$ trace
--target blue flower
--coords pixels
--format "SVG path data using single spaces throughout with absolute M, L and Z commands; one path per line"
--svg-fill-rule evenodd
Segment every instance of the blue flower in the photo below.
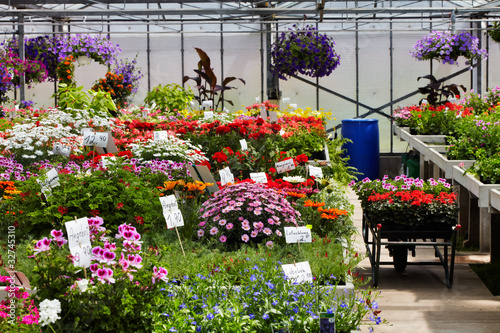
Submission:
M 215 317 L 214 316 L 212 313 L 208 313 L 208 316 L 207 314 L 206 319 L 211 320 Z
M 264 313 L 262 317 L 265 321 L 266 320 L 269 319 L 269 315 L 266 313 Z

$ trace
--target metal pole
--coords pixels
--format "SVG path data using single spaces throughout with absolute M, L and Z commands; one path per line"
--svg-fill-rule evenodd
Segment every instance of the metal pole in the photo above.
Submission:
M 260 100 L 261 98 L 261 103 L 264 102 L 264 78 L 265 74 L 264 69 L 265 68 L 264 63 L 264 38 L 265 32 L 263 32 L 264 25 L 261 22 L 260 27 L 260 32 L 261 30 L 260 37 L 260 45 L 261 71 L 261 93 Z
M 150 26 L 151 25 L 147 24 L 147 71 L 147 89 L 149 93 L 151 90 L 151 57 L 150 38 Z M 147 3 L 147 9 L 149 9 L 149 3 Z M 149 14 L 147 17 L 149 21 Z
M 394 81 L 393 60 L 393 34 L 392 30 L 393 26 L 392 19 L 389 24 L 390 24 L 390 101 L 391 99 L 390 113 L 391 117 L 393 113 L 393 92 L 394 94 L 393 87 Z M 390 141 L 390 152 L 393 153 L 393 137 L 394 137 L 392 132 L 393 123 L 392 119 L 390 120 L 391 124 L 391 129 L 389 133 Z M 390 2 L 390 7 L 392 7 L 392 0 Z
M 185 75 L 185 57 L 184 38 L 184 32 L 183 34 L 184 29 L 184 25 L 182 20 L 183 16 L 182 14 L 181 17 L 181 26 L 180 30 L 181 34 L 181 72 L 182 78 L 181 82 L 183 82 L 182 85 L 183 88 L 185 88 L 185 85 L 183 80 Z M 183 7 L 183 3 L 180 4 L 181 10 Z
M 318 110 L 320 109 L 319 104 L 319 77 L 317 77 L 316 80 L 316 110 Z M 316 27 L 317 31 L 316 33 L 318 36 L 318 31 L 319 25 L 320 24 L 316 23 Z
M 356 102 L 356 117 L 360 116 L 359 115 L 359 29 L 358 31 L 359 27 L 358 19 L 356 19 L 355 28 L 356 26 L 355 33 L 355 72 Z M 356 8 L 358 4 L 356 0 Z
M 221 20 L 220 29 L 220 51 L 221 71 L 220 83 L 222 86 L 222 83 L 224 79 L 224 43 L 223 24 L 223 20 Z M 221 90 L 221 95 L 220 97 L 222 102 L 221 109 L 222 110 L 224 110 L 224 90 Z M 223 4 L 221 1 L 220 6 L 221 10 L 223 8 Z M 215 100 L 213 106 L 215 111 Z
M 21 61 L 24 62 L 25 60 L 25 44 L 24 40 L 25 36 L 24 21 L 24 15 L 19 13 L 18 18 L 18 38 L 19 56 Z M 25 75 L 23 71 L 20 75 L 20 101 L 24 101 L 25 99 Z

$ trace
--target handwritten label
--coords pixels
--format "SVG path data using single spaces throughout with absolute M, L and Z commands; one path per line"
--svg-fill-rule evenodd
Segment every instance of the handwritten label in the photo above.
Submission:
M 282 136 L 286 133 L 282 128 L 279 132 L 279 135 Z
M 312 239 L 311 230 L 306 227 L 284 227 L 286 242 L 287 243 L 311 243 Z
M 248 150 L 248 145 L 245 139 L 240 139 L 242 140 L 239 140 L 241 146 L 241 150 L 244 151 L 244 150 Z
M 255 103 L 260 103 L 260 97 L 258 96 L 256 97 L 255 98 Z
M 153 133 L 153 137 L 155 142 L 163 140 L 168 139 L 168 132 L 166 131 L 154 131 Z
M 268 182 L 267 177 L 265 173 L 266 172 L 260 172 L 258 173 L 250 173 L 250 178 L 257 183 L 266 183 Z
M 222 186 L 228 183 L 234 183 L 234 176 L 231 172 L 229 167 L 227 167 L 219 171 L 221 182 L 221 184 Z
M 162 206 L 164 216 L 166 221 L 167 227 L 169 229 L 176 227 L 184 226 L 184 222 L 182 212 L 179 210 L 177 200 L 175 195 L 170 195 L 165 197 L 160 197 L 160 201 Z
M 99 132 L 95 134 L 96 140 L 96 144 L 94 144 L 98 147 L 107 147 L 108 143 L 108 139 L 109 137 L 107 132 Z
M 96 136 L 94 132 L 89 131 L 85 131 L 84 133 L 83 131 L 83 145 L 86 146 L 92 146 L 96 145 Z
M 297 108 L 297 104 L 289 104 L 289 107 L 294 110 L 298 109 Z
M 73 221 L 69 221 L 65 223 L 66 228 L 68 236 L 68 242 L 71 254 L 75 257 L 74 264 L 75 267 L 89 267 L 91 259 L 91 251 L 92 247 L 90 241 L 90 234 L 88 222 L 88 219 L 86 217 Z
M 53 152 L 55 155 L 59 155 L 67 157 L 69 157 L 71 152 L 71 146 L 65 146 L 58 142 L 55 142 L 53 146 Z
M 144 118 L 148 118 L 148 111 L 143 111 L 141 112 L 142 114 L 143 119 Z
M 212 111 L 205 111 L 204 114 L 204 119 L 206 120 L 213 119 L 214 115 L 214 112 Z
M 323 178 L 323 172 L 321 167 L 317 167 L 315 166 L 309 165 L 309 172 L 310 176 L 314 176 L 316 178 Z
M 275 166 L 277 173 L 281 173 L 293 170 L 295 169 L 295 165 L 293 161 L 293 159 L 288 159 L 283 161 L 275 163 Z
M 46 177 L 44 180 L 37 179 L 37 181 L 41 186 L 41 190 L 43 194 L 47 197 L 51 194 L 51 188 L 55 187 L 59 185 L 59 177 L 56 169 L 54 168 L 47 172 Z
M 292 280 L 295 283 L 301 284 L 302 283 L 312 283 L 313 279 L 312 278 L 312 274 L 309 262 L 301 262 L 299 263 L 282 265 L 283 270 L 288 279 Z

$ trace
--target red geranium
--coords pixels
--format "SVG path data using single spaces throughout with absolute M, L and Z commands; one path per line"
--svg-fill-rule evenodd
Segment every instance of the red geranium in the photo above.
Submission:
M 213 155 L 212 159 L 218 162 L 218 163 L 222 163 L 227 161 L 228 160 L 227 155 L 222 152 L 217 152 Z

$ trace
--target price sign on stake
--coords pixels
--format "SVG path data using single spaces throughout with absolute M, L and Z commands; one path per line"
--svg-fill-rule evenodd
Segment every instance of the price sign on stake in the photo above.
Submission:
M 225 168 L 219 171 L 220 176 L 221 180 L 221 184 L 222 186 L 228 183 L 234 183 L 234 176 L 231 172 L 228 166 Z
M 92 146 L 96 145 L 97 142 L 95 133 L 90 131 L 86 131 L 84 132 L 83 133 L 83 145 L 86 146 Z
M 309 165 L 309 172 L 310 176 L 314 176 L 316 178 L 323 178 L 323 174 L 322 169 L 321 167 L 317 167 L 315 166 Z
M 91 258 L 91 251 L 92 247 L 90 241 L 90 234 L 88 220 L 85 216 L 84 218 L 76 219 L 75 217 L 75 221 L 70 221 L 65 223 L 66 228 L 68 236 L 68 242 L 71 254 L 75 257 L 74 264 L 75 267 L 89 267 Z
M 95 134 L 95 145 L 98 147 L 107 147 L 108 143 L 108 133 L 106 132 L 100 133 L 102 132 L 99 132 Z
M 153 133 L 154 137 L 154 141 L 156 142 L 161 140 L 169 138 L 168 137 L 168 132 L 166 131 L 154 131 Z
M 244 139 L 242 139 L 238 142 L 240 142 L 241 148 L 242 151 L 247 150 L 248 150 L 248 146 L 246 140 Z
M 306 227 L 284 227 L 286 242 L 287 243 L 311 243 L 312 241 L 311 230 Z
M 205 120 L 212 119 L 213 119 L 214 115 L 214 112 L 212 111 L 205 111 L 204 114 L 204 118 Z
M 293 170 L 295 169 L 295 165 L 293 161 L 293 159 L 290 159 L 275 163 L 275 166 L 277 173 L 281 173 Z
M 312 274 L 309 262 L 302 262 L 298 263 L 283 265 L 282 264 L 282 268 L 287 278 L 294 282 L 299 283 L 312 283 L 313 279 L 312 278 Z
M 266 172 L 260 172 L 258 173 L 250 173 L 250 178 L 253 180 L 257 183 L 264 183 L 264 184 L 268 182 L 267 177 L 265 173 Z
M 265 120 L 267 120 L 268 114 L 266 109 L 264 105 L 261 105 L 260 110 L 260 116 Z
M 184 222 L 182 214 L 178 207 L 177 200 L 175 195 L 170 195 L 165 197 L 161 197 L 160 200 L 162 207 L 168 230 L 176 227 L 183 226 Z

